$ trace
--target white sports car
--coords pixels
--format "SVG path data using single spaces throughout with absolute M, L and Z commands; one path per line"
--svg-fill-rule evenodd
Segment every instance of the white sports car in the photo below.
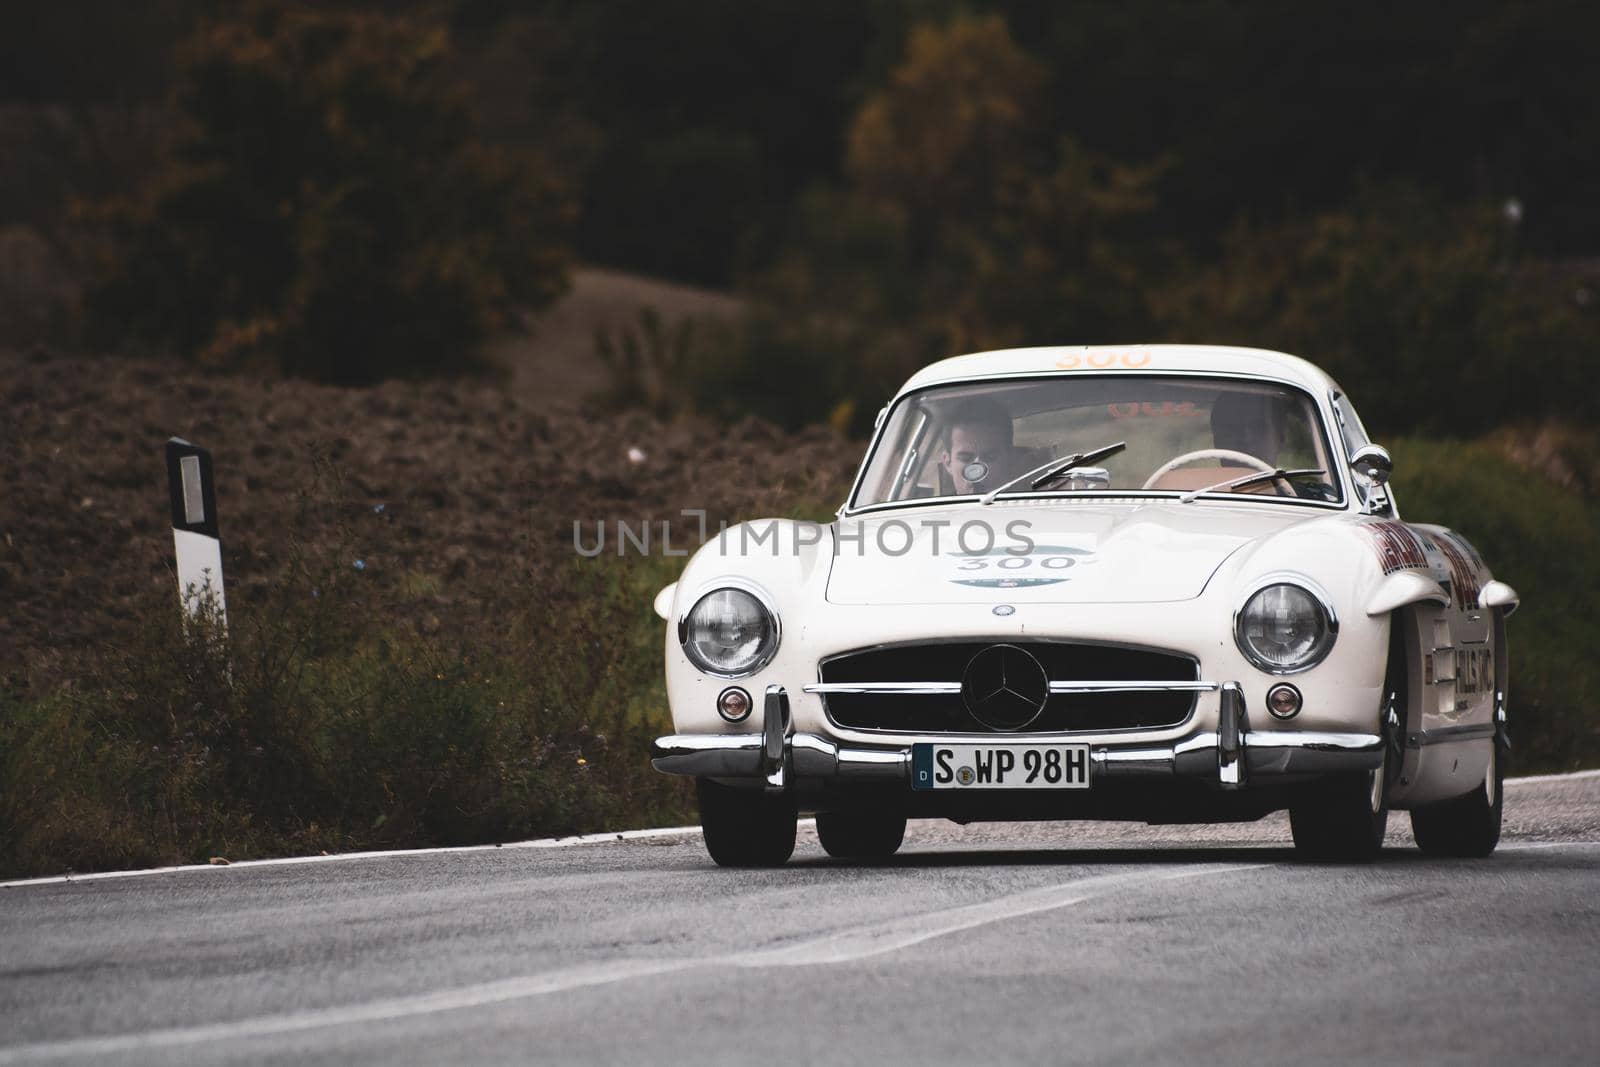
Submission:
M 667 622 L 666 682 L 675 733 L 654 743 L 655 768 L 696 778 L 707 849 L 719 865 L 779 865 L 792 854 L 798 812 L 815 811 L 820 842 L 832 856 L 868 859 L 894 853 L 910 816 L 958 820 L 1115 819 L 1155 823 L 1245 821 L 1288 808 L 1296 847 L 1312 859 L 1362 860 L 1379 852 L 1389 811 L 1409 809 L 1418 846 L 1441 855 L 1484 856 L 1498 843 L 1506 734 L 1506 619 L 1519 602 L 1460 533 L 1401 521 L 1385 449 L 1370 443 L 1350 401 L 1323 371 L 1296 357 L 1247 348 L 1159 346 L 1019 349 L 950 358 L 916 373 L 885 408 L 848 500 L 830 525 L 770 519 L 731 527 L 703 545 L 655 604 Z

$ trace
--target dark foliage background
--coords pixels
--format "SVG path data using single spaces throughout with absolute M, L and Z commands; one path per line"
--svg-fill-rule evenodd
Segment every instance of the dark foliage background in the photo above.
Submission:
M 781 412 L 790 425 L 827 417 L 860 432 L 882 394 L 912 367 L 938 356 L 997 344 L 1199 338 L 1293 348 L 1331 367 L 1382 432 L 1477 432 L 1518 420 L 1585 417 L 1586 367 L 1600 334 L 1600 135 L 1591 101 L 1600 97 L 1600 12 L 1579 0 L 1431 3 L 1132 0 L 1122 3 L 721 0 L 659 4 L 425 0 L 304 5 L 286 0 L 72 0 L 0 13 L 0 274 L 0 338 L 169 353 L 344 382 L 475 370 L 487 340 L 560 292 L 570 258 L 743 291 L 752 320 L 734 331 L 704 331 L 684 367 L 684 404 L 759 408 L 774 389 L 803 398 Z M 746 387 L 711 388 L 770 352 L 783 354 Z

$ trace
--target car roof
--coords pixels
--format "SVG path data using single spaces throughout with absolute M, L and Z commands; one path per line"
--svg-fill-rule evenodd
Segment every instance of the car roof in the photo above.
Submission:
M 1335 387 L 1331 378 L 1309 361 L 1285 353 L 1245 347 L 1206 345 L 1152 344 L 1144 345 L 1060 346 L 1009 349 L 958 356 L 935 362 L 915 373 L 896 395 L 947 382 L 1076 373 L 1203 373 L 1267 378 L 1290 382 L 1322 396 Z

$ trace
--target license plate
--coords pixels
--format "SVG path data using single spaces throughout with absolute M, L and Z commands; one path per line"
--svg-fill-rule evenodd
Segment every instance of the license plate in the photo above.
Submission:
M 936 744 L 920 743 L 913 746 L 912 787 L 917 790 L 946 789 L 1084 789 L 1090 787 L 1089 764 L 1089 746 L 1085 744 Z

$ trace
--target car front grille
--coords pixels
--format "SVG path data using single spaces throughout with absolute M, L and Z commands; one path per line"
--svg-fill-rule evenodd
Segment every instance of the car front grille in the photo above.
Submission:
M 1189 656 L 1163 651 L 1084 643 L 1012 639 L 1004 641 L 933 642 L 879 647 L 834 655 L 821 662 L 819 692 L 829 718 L 836 725 L 850 729 L 904 733 L 975 733 L 996 732 L 971 714 L 960 688 L 967 666 L 980 651 L 1000 643 L 1023 649 L 1038 661 L 1052 685 L 1059 688 L 1079 682 L 1102 687 L 1092 692 L 1050 692 L 1036 718 L 1015 733 L 1058 733 L 1144 729 L 1176 725 L 1188 718 L 1200 691 L 1216 687 L 1199 681 L 1197 662 Z M 918 685 L 923 692 L 900 692 L 891 687 L 872 692 L 827 691 L 829 686 L 848 686 L 853 683 Z M 1164 690 L 1162 684 L 1188 685 L 1186 689 Z

